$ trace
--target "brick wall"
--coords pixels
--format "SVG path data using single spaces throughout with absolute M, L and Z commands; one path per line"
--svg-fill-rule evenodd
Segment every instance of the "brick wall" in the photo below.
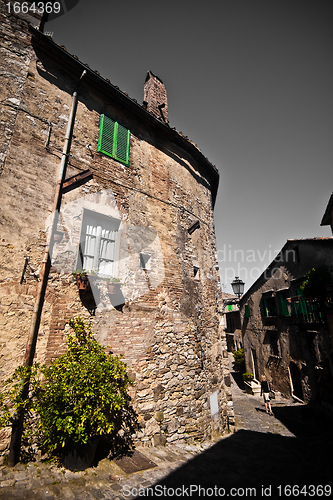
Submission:
M 168 112 L 167 93 L 164 85 L 162 81 L 155 75 L 150 71 L 147 73 L 146 80 L 144 86 L 144 102 L 147 110 L 156 118 L 164 122 L 164 123 L 168 123 Z
M 80 315 L 90 320 L 99 340 L 116 354 L 123 354 L 135 383 L 130 391 L 142 427 L 138 437 L 149 445 L 164 439 L 171 441 L 208 437 L 224 431 L 231 396 L 230 389 L 224 385 L 224 377 L 228 372 L 225 337 L 219 329 L 218 302 L 221 295 L 216 253 L 210 182 L 206 161 L 189 142 L 182 140 L 164 124 L 146 116 L 147 112 L 120 92 L 95 85 L 89 72 L 81 86 L 66 178 L 89 169 L 93 177 L 63 194 L 58 230 L 63 231 L 63 238 L 55 244 L 36 352 L 36 360 L 47 362 L 64 352 L 69 318 Z M 3 211 L 2 222 L 0 297 L 4 334 L 1 354 L 4 361 L 1 379 L 22 362 L 36 294 L 36 286 L 47 235 L 47 231 L 73 90 L 80 72 L 68 63 L 66 53 L 63 62 L 52 53 L 52 42 L 33 42 L 33 50 L 24 26 L 29 56 L 20 83 L 20 104 L 17 108 L 9 142 L 3 139 L 4 165 L 0 179 Z M 100 280 L 94 281 L 90 297 L 77 289 L 71 272 L 76 268 L 84 210 L 95 211 L 119 221 L 117 272 L 126 285 L 122 287 L 123 305 L 107 293 L 106 283 Z M 111 116 L 131 130 L 130 161 L 128 166 L 96 152 L 101 112 Z M 159 80 L 150 74 L 149 83 L 165 96 L 164 113 L 167 109 L 165 88 Z M 218 415 L 211 416 L 209 399 L 217 391 L 220 408 Z M 145 270 L 140 265 L 140 252 L 148 252 L 150 259 Z M 18 93 L 8 88 L 5 103 Z M 198 220 L 201 226 L 190 235 L 188 230 Z M 14 30 L 20 29 L 10 18 L 7 24 Z M 21 285 L 22 271 L 27 257 L 28 263 Z M 49 50 L 43 49 L 42 43 L 51 43 Z M 150 89 L 156 102 L 161 98 Z M 200 269 L 194 277 L 194 266 Z

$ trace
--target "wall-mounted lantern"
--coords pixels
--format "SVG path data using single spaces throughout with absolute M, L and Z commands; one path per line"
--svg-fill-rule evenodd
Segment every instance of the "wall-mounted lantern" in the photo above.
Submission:
M 234 294 L 240 299 L 244 292 L 244 288 L 245 284 L 242 280 L 239 279 L 239 277 L 235 277 L 235 278 L 231 284 Z

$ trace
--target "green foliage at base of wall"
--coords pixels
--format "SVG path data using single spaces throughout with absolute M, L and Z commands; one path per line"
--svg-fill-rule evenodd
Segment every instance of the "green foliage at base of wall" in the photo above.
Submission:
M 233 353 L 234 361 L 234 366 L 235 370 L 241 372 L 241 373 L 245 372 L 245 357 L 244 350 L 245 349 L 241 348 L 237 350 L 236 349 Z
M 90 325 L 79 317 L 68 322 L 75 332 L 67 338 L 67 352 L 53 361 L 49 366 L 36 364 L 31 368 L 19 367 L 7 382 L 8 390 L 3 392 L 0 397 L 0 425 L 9 426 L 13 416 L 23 407 L 26 412 L 26 434 L 35 439 L 48 454 L 60 454 L 62 448 L 74 445 L 87 443 L 90 438 L 100 435 L 111 435 L 120 430 L 122 410 L 128 400 L 127 391 L 130 382 L 126 370 L 126 366 L 119 356 L 113 356 L 95 339 Z M 22 391 L 26 378 L 30 376 L 30 389 L 28 398 L 22 399 Z M 34 432 L 27 426 L 33 416 L 36 422 Z

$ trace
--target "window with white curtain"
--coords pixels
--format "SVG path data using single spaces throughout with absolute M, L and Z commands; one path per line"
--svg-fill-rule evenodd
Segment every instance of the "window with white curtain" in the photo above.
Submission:
M 108 277 L 115 276 L 116 242 L 117 232 L 121 221 L 92 211 L 84 210 L 79 249 L 78 268 L 88 271 L 98 271 L 99 275 Z

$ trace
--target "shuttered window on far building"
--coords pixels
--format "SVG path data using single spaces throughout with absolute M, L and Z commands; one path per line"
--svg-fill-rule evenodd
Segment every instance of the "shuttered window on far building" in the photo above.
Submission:
M 99 141 L 98 139 L 97 151 L 113 158 L 128 166 L 129 163 L 130 137 L 130 130 L 111 118 L 104 114 L 102 114 L 100 120 Z
M 262 297 L 261 304 L 261 312 L 263 317 L 275 317 L 276 315 L 276 309 L 275 298 L 273 297 Z
M 287 301 L 286 296 L 285 298 L 284 294 L 279 294 L 280 306 L 280 314 L 283 316 L 288 316 L 290 315 Z

